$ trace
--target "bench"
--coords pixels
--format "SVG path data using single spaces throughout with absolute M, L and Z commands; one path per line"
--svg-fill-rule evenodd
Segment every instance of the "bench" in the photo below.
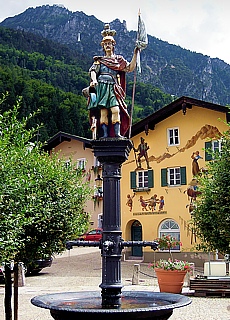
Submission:
M 218 278 L 220 279 L 209 279 L 203 278 L 205 279 L 190 279 L 190 290 L 194 290 L 194 296 L 205 297 L 209 295 L 210 296 L 221 296 L 223 297 L 230 296 L 230 278 L 228 279 Z

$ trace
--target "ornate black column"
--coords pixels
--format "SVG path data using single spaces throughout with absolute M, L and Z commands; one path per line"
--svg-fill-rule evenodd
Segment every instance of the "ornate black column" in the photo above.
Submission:
M 123 162 L 127 160 L 132 146 L 131 141 L 126 139 L 106 139 L 93 141 L 92 145 L 94 153 L 102 165 L 103 189 L 103 233 L 101 249 L 102 253 L 102 282 L 100 286 L 102 290 L 102 306 L 105 308 L 110 308 L 119 307 L 121 304 L 121 291 L 122 287 L 121 278 L 121 254 L 122 250 L 121 227 L 121 215 L 120 192 L 121 167 Z

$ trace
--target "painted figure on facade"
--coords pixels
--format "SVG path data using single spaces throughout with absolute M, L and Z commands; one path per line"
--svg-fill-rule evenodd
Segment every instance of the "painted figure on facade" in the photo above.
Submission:
M 144 200 L 143 196 L 140 196 L 139 200 L 142 208 L 142 211 L 148 211 L 148 209 L 152 211 L 152 212 L 156 210 L 156 207 L 158 203 L 159 205 L 158 211 L 162 211 L 164 208 L 165 203 L 164 198 L 164 196 L 160 196 L 159 200 L 157 197 L 157 194 L 155 194 L 149 199 Z
M 147 211 L 148 203 L 147 201 L 143 199 L 143 196 L 140 196 L 139 200 L 142 208 L 142 211 Z
M 127 196 L 127 200 L 126 204 L 130 209 L 130 213 L 132 211 L 133 203 L 133 199 L 135 195 L 135 193 L 131 196 L 129 193 Z
M 141 143 L 139 144 L 137 149 L 134 148 L 134 152 L 140 152 L 138 153 L 137 164 L 138 162 L 137 167 L 138 169 L 142 169 L 141 162 L 141 158 L 144 157 L 147 165 L 147 169 L 151 169 L 151 167 L 149 165 L 148 153 L 147 152 L 149 149 L 149 147 L 145 141 L 145 139 L 141 137 Z
M 192 201 L 192 200 L 196 200 L 197 195 L 201 194 L 202 193 L 198 190 L 198 186 L 199 182 L 196 178 L 194 178 L 189 182 L 189 186 L 185 192 L 187 193 L 188 197 L 188 199 Z
M 192 166 L 192 172 L 193 176 L 195 176 L 199 174 L 200 170 L 198 162 L 199 159 L 204 159 L 199 155 L 199 151 L 196 151 L 195 153 L 194 151 L 191 157 L 193 159 Z
M 125 101 L 125 95 L 126 83 L 125 74 L 134 70 L 136 66 L 137 53 L 139 49 L 135 46 L 133 57 L 130 63 L 124 59 L 121 55 L 117 55 L 114 53 L 115 43 L 114 36 L 117 32 L 115 30 L 111 30 L 109 24 L 106 24 L 104 29 L 101 33 L 103 37 L 101 44 L 104 52 L 104 56 L 95 56 L 93 64 L 89 70 L 91 79 L 90 88 L 95 91 L 89 96 L 88 103 L 88 108 L 90 112 L 90 118 L 96 117 L 97 121 L 99 137 L 103 138 L 112 137 L 120 138 L 124 136 L 128 130 L 130 125 L 130 119 Z
M 189 213 L 191 213 L 195 208 L 196 204 L 196 200 L 197 196 L 201 194 L 201 193 L 198 188 L 199 182 L 196 178 L 194 178 L 189 182 L 189 186 L 185 192 L 184 190 L 184 194 L 186 191 L 188 198 L 188 199 L 190 202 L 187 206 L 186 204 L 186 208 L 189 208 Z
M 159 207 L 159 211 L 163 210 L 165 202 L 164 201 L 164 196 L 160 196 Z
M 156 206 L 158 202 L 159 204 L 159 199 L 157 198 L 157 194 L 153 194 L 155 195 L 151 197 L 148 201 L 148 206 L 151 211 L 152 211 L 156 210 Z

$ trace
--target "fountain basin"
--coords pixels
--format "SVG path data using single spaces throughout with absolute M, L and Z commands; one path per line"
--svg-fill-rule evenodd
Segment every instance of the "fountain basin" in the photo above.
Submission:
M 126 291 L 122 293 L 121 300 L 121 306 L 118 308 L 102 308 L 101 303 L 101 293 L 98 291 L 84 291 L 80 292 L 67 292 L 42 295 L 34 297 L 31 301 L 33 305 L 43 308 L 49 309 L 52 317 L 56 320 L 69 320 L 84 319 L 89 316 L 96 320 L 104 320 L 111 319 L 109 320 L 146 319 L 151 319 L 166 320 L 172 315 L 173 309 L 185 306 L 191 303 L 191 299 L 185 296 L 177 294 L 163 293 L 143 291 Z

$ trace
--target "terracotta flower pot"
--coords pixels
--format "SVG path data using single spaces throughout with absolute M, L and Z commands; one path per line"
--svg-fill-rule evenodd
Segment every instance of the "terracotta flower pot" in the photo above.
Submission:
M 185 276 L 187 272 L 187 271 L 170 270 L 166 270 L 157 268 L 155 268 L 155 270 L 157 277 L 160 290 L 160 292 L 177 293 L 181 293 L 184 281 Z

